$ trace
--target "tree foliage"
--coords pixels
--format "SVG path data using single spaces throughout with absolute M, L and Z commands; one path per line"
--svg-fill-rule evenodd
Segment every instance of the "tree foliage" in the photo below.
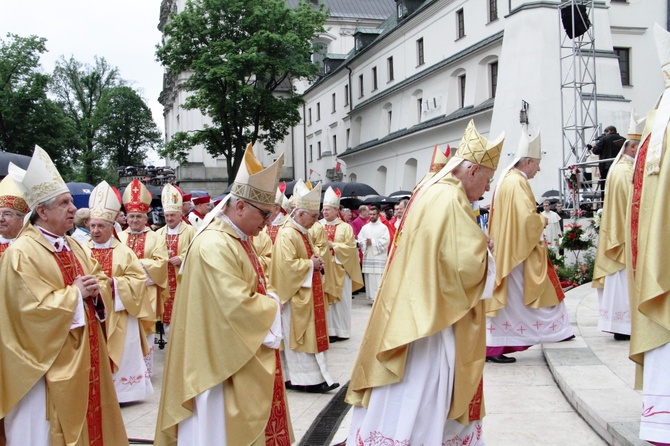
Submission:
M 154 121 L 150 109 L 136 91 L 127 86 L 117 86 L 106 91 L 99 103 L 94 116 L 98 130 L 96 141 L 99 150 L 104 151 L 109 158 L 110 165 L 116 167 L 141 165 L 146 157 L 146 153 L 149 148 L 157 149 L 161 143 L 161 134 Z
M 77 144 L 75 148 L 77 165 L 78 179 L 95 185 L 97 179 L 103 176 L 105 153 L 96 143 L 96 139 L 101 123 L 95 117 L 98 105 L 106 91 L 118 85 L 120 81 L 117 69 L 110 66 L 104 58 L 95 58 L 95 66 L 85 65 L 71 57 L 67 61 L 62 55 L 55 68 L 53 76 L 52 89 L 65 111 L 66 116 L 72 124 L 77 134 Z
M 36 144 L 47 151 L 63 176 L 67 178 L 70 172 L 70 160 L 72 156 L 72 146 L 76 138 L 73 128 L 65 117 L 63 109 L 47 97 L 50 77 L 40 70 L 39 60 L 42 54 L 46 52 L 46 39 L 35 36 L 23 37 L 13 34 L 7 34 L 7 41 L 0 40 L 0 149 L 8 152 L 31 155 Z
M 284 0 L 199 0 L 188 2 L 182 12 L 172 15 L 164 30 L 168 38 L 157 50 L 158 58 L 174 77 L 184 73 L 189 77 L 181 86 L 191 93 L 183 106 L 187 109 L 196 109 L 212 119 L 213 125 L 189 132 L 177 132 L 161 154 L 184 160 L 192 146 L 201 144 L 213 156 L 224 156 L 227 161 L 229 181 L 234 178 L 242 159 L 244 149 L 249 141 L 261 141 L 270 152 L 288 133 L 288 129 L 300 121 L 299 108 L 304 102 L 291 83 L 297 79 L 313 79 L 319 68 L 310 61 L 313 38 L 322 31 L 327 16 L 322 7 L 317 10 L 304 1 L 295 9 L 287 9 Z

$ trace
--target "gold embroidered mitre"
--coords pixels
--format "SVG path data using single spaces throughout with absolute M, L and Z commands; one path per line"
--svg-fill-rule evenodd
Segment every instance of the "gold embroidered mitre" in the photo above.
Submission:
M 294 187 L 295 207 L 312 211 L 317 211 L 320 209 L 322 182 L 318 183 L 310 189 L 306 184 L 299 180 Z
M 29 213 L 30 209 L 18 187 L 11 177 L 7 176 L 0 183 L 0 208 L 10 208 L 25 214 Z
M 180 190 L 174 186 L 170 184 L 166 184 L 163 189 L 161 195 L 161 200 L 164 213 L 172 211 L 177 212 L 182 212 L 183 199 Z
M 441 152 L 438 145 L 436 143 L 431 160 L 429 172 L 434 173 L 439 171 L 447 164 L 450 154 L 451 150 L 448 145 L 446 149 L 446 153 Z
M 119 199 L 118 192 L 105 181 L 103 181 L 94 188 L 89 198 L 90 218 L 102 219 L 113 224 L 121 207 L 121 203 Z
M 323 202 L 323 206 L 329 206 L 334 208 L 339 209 L 341 192 L 337 188 L 333 189 L 330 185 L 325 192 Z
M 515 154 L 515 159 L 528 158 L 540 160 L 542 158 L 540 133 L 539 129 L 536 136 L 531 139 L 528 134 L 527 128 L 524 124 L 518 145 Z
M 126 188 L 123 195 L 123 203 L 126 213 L 148 213 L 152 199 L 152 195 L 151 194 L 144 184 L 142 184 L 138 179 L 134 179 Z
M 245 151 L 244 157 L 234 182 L 231 189 L 231 194 L 243 199 L 261 204 L 272 205 L 275 203 L 275 197 L 277 185 L 283 164 L 284 154 L 282 153 L 274 163 L 267 168 L 264 168 L 254 155 L 252 143 L 249 143 Z
M 646 117 L 641 118 L 635 113 L 634 106 L 631 110 L 629 125 L 627 133 L 627 139 L 634 141 L 640 141 L 641 139 L 642 133 L 644 130 L 646 122 Z
M 504 132 L 495 140 L 490 141 L 478 133 L 472 119 L 468 124 L 457 150 L 455 157 L 467 160 L 473 163 L 487 167 L 495 170 L 499 162 L 504 139 Z
M 38 146 L 36 146 L 28 168 L 24 170 L 10 162 L 8 169 L 8 173 L 15 183 L 30 208 L 33 208 L 38 204 L 42 203 L 64 193 L 69 193 L 69 190 L 46 151 Z

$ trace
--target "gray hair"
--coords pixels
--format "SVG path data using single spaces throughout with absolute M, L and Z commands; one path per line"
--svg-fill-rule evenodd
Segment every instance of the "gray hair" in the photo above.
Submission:
M 44 201 L 39 203 L 34 207 L 34 208 L 29 220 L 31 224 L 35 224 L 39 218 L 39 215 L 36 210 L 40 206 L 42 206 L 46 208 L 51 208 L 51 206 L 55 203 L 57 196 Z

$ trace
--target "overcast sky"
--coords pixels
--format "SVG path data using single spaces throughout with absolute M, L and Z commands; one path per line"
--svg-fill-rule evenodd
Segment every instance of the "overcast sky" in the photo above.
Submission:
M 71 55 L 80 62 L 93 65 L 95 56 L 104 57 L 110 65 L 119 68 L 121 78 L 129 82 L 140 94 L 151 108 L 155 122 L 163 133 L 164 126 L 161 106 L 157 100 L 162 88 L 162 66 L 154 60 L 155 47 L 160 41 L 161 33 L 157 30 L 161 0 L 117 0 L 111 1 L 89 0 L 3 0 L 0 10 L 0 35 L 4 41 L 8 32 L 23 36 L 36 35 L 47 39 L 46 45 L 48 52 L 41 56 L 41 64 L 45 71 L 51 73 L 56 62 L 62 54 L 68 59 Z M 151 164 L 161 164 L 154 153 L 150 158 Z

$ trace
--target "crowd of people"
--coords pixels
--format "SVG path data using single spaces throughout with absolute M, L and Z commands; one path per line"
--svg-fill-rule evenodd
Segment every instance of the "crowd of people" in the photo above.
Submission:
M 154 445 L 288 445 L 294 441 L 285 390 L 324 394 L 340 387 L 329 372 L 328 351 L 332 342 L 347 342 L 351 336 L 351 295 L 362 288 L 372 306 L 345 398 L 354 408 L 347 445 L 398 444 L 484 445 L 482 420 L 485 414 L 483 380 L 485 362 L 513 363 L 517 354 L 535 344 L 566 341 L 574 337 L 564 302 L 564 294 L 548 255 L 547 240 L 559 235 L 561 221 L 545 202 L 540 213 L 529 183 L 541 170 L 542 146 L 540 135 L 523 126 L 513 162 L 496 175 L 505 134 L 487 140 L 470 121 L 454 154 L 435 151 L 429 172 L 416 186 L 409 200 L 401 200 L 389 217 L 377 206 L 360 206 L 356 216 L 341 206 L 339 190 L 298 180 L 290 200 L 278 183 L 284 155 L 264 169 L 249 144 L 229 195 L 214 204 L 209 197 L 192 198 L 173 185 L 165 185 L 161 198 L 167 225 L 155 231 L 147 223 L 152 194 L 136 179 L 121 193 L 104 181 L 92 191 L 88 209 L 76 210 L 67 187 L 45 151 L 37 147 L 26 171 L 12 164 L 0 190 L 0 445 L 128 445 L 119 404 L 144 400 L 153 393 L 153 348 L 157 322 L 161 321 L 168 344 Z M 630 338 L 631 359 L 639 364 L 643 398 L 640 437 L 656 444 L 670 444 L 670 388 L 665 370 L 670 359 L 670 282 L 663 263 L 664 224 L 668 219 L 665 195 L 670 169 L 664 160 L 670 109 L 670 87 L 644 121 L 632 116 L 631 130 L 606 175 L 604 209 L 593 284 L 600 292 L 602 330 Z M 657 30 L 665 72 L 670 65 L 669 34 Z M 493 187 L 492 201 L 486 219 L 477 202 Z

